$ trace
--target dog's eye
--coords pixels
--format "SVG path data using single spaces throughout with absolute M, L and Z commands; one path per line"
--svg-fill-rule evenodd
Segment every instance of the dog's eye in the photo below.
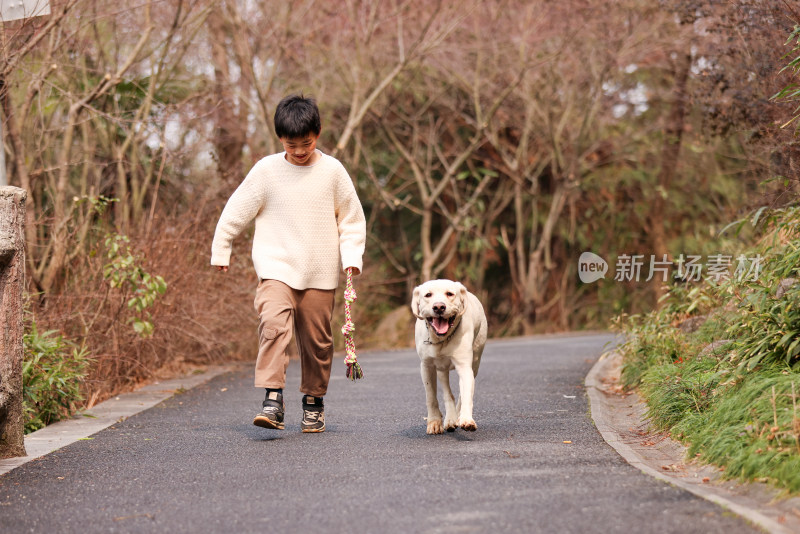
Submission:
M 433 295 L 431 294 L 433 293 L 429 292 L 425 294 L 425 298 L 429 298 Z
M 454 293 L 449 291 L 447 293 L 446 291 L 446 296 L 449 297 L 453 297 L 454 295 Z

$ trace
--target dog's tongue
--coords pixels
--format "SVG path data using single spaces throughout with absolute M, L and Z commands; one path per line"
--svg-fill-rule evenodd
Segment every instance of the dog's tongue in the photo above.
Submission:
M 447 319 L 439 317 L 437 317 L 432 320 L 432 325 L 437 333 L 437 334 L 442 335 L 446 334 L 449 328 L 449 323 Z

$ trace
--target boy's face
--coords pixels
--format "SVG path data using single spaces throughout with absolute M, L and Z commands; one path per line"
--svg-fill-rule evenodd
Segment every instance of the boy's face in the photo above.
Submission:
M 316 144 L 320 134 L 309 133 L 306 137 L 298 138 L 290 138 L 282 137 L 280 140 L 286 152 L 286 159 L 291 163 L 300 166 L 307 166 L 314 163 L 315 157 Z

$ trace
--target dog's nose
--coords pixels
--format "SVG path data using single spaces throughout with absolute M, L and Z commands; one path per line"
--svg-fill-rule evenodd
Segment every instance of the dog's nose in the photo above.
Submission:
M 439 315 L 443 314 L 446 310 L 446 306 L 443 302 L 438 302 L 433 304 L 432 308 L 434 312 L 435 313 Z

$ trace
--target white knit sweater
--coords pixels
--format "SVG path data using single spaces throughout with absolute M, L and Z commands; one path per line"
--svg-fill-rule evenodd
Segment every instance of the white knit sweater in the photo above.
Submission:
M 255 231 L 252 248 L 252 258 L 258 278 L 279 280 L 296 289 L 336 289 L 339 279 L 339 268 L 355 267 L 361 270 L 366 238 L 366 224 L 362 207 L 348 173 L 338 160 L 318 151 L 320 156 L 316 163 L 308 166 L 293 165 L 286 160 L 284 152 L 265 157 L 257 162 L 227 202 L 217 225 L 212 245 L 211 266 L 225 266 L 229 264 L 233 240 L 255 218 Z

